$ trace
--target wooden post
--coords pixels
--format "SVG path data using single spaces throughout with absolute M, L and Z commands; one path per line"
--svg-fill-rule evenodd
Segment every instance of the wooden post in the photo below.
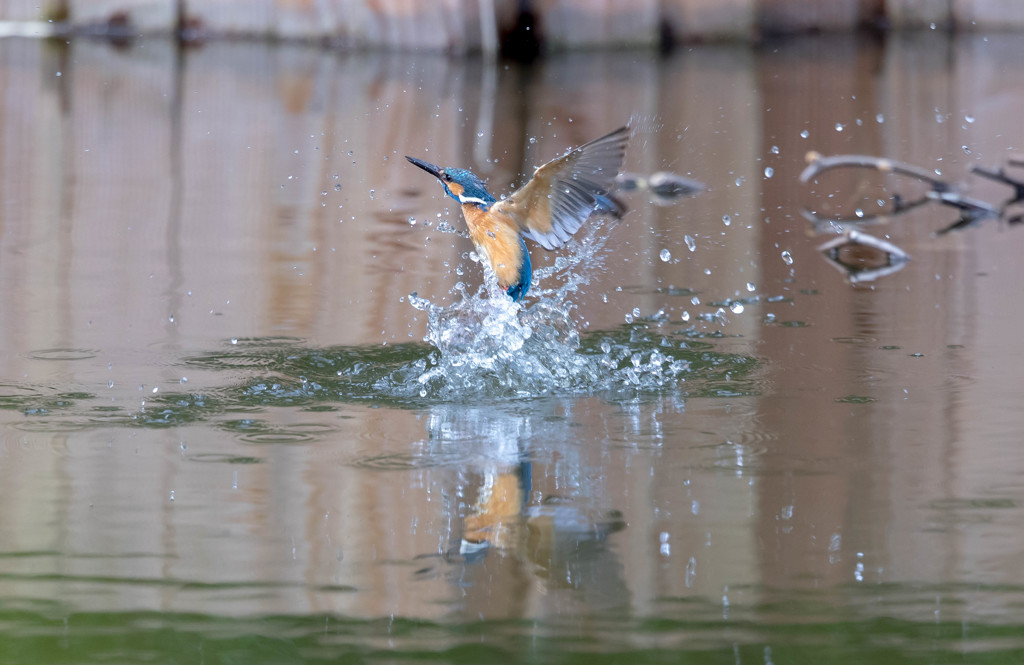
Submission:
M 68 18 L 72 28 L 78 29 L 100 26 L 116 30 L 120 28 L 132 33 L 170 34 L 176 29 L 177 9 L 175 0 L 68 0 Z
M 931 27 L 934 23 L 936 27 L 947 28 L 952 25 L 952 16 L 951 12 L 952 0 L 886 0 L 886 15 L 892 27 L 898 29 Z M 1000 3 L 1004 6 L 1008 3 Z
M 668 28 L 672 40 L 706 40 L 731 39 L 746 40 L 752 38 L 755 33 L 756 0 L 662 0 L 661 8 L 663 24 Z
M 760 29 L 766 33 L 789 33 L 819 30 L 827 31 L 853 30 L 861 23 L 861 0 L 831 0 L 824 2 L 817 0 L 759 0 L 758 5 L 757 18 Z
M 536 0 L 534 4 L 545 43 L 554 49 L 594 46 L 628 46 L 651 45 L 657 43 L 659 36 L 659 4 L 657 0 Z

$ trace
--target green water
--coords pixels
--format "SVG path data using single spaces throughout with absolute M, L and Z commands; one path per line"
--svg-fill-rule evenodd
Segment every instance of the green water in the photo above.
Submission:
M 917 622 L 888 617 L 860 617 L 857 612 L 795 598 L 780 606 L 757 608 L 766 613 L 806 613 L 806 619 L 798 622 L 756 620 L 754 616 L 721 617 L 709 606 L 696 608 L 671 600 L 662 601 L 664 617 L 643 620 L 612 611 L 588 620 L 550 624 L 520 620 L 437 623 L 396 618 L 361 621 L 330 616 L 263 616 L 249 620 L 194 614 L 153 613 L 67 613 L 52 607 L 23 607 L 4 610 L 5 637 L 2 654 L 6 662 L 91 663 L 124 662 L 191 662 L 310 663 L 419 661 L 461 663 L 490 662 L 643 662 L 662 663 L 695 662 L 728 663 L 745 662 L 1014 663 L 1022 657 L 1021 625 L 965 625 L 957 621 Z M 864 601 L 853 594 L 844 601 Z

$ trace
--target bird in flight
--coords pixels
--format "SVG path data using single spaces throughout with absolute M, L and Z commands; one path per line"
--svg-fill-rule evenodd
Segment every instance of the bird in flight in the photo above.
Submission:
M 460 168 L 443 168 L 407 155 L 408 161 L 439 179 L 447 195 L 459 202 L 472 240 L 478 253 L 487 259 L 500 285 L 514 301 L 520 301 L 530 288 L 532 273 L 530 257 L 525 238 L 535 242 L 548 251 L 564 246 L 586 221 L 594 215 L 605 215 L 618 219 L 625 213 L 624 207 L 610 194 L 623 163 L 630 130 L 625 126 L 583 145 L 537 168 L 532 178 L 522 187 L 500 202 L 488 192 L 483 181 L 469 170 Z

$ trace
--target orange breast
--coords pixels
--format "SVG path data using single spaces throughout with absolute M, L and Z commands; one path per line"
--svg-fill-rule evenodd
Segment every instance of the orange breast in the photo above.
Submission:
M 519 235 L 510 221 L 501 216 L 493 215 L 473 204 L 463 204 L 462 209 L 471 238 L 479 251 L 485 255 L 497 277 L 500 287 L 506 288 L 519 282 L 519 269 L 522 262 L 522 250 L 519 239 Z

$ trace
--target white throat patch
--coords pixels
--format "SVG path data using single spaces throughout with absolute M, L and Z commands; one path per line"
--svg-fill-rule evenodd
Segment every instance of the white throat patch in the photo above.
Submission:
M 464 204 L 471 203 L 486 206 L 489 204 L 487 202 L 479 198 L 466 196 L 460 193 L 458 196 L 460 203 Z

